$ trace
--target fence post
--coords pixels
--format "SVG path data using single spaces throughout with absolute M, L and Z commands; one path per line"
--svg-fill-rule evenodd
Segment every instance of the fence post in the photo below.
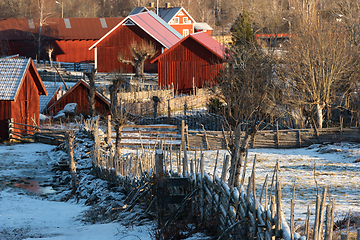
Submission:
M 301 140 L 302 142 L 301 137 L 301 132 L 299 128 L 298 131 L 298 145 L 300 148 L 302 144 Z
M 276 129 L 276 139 L 277 143 L 276 141 L 277 147 L 278 149 L 280 147 L 279 138 L 279 133 L 278 122 L 277 120 Z
M 184 149 L 185 137 L 185 120 L 182 120 L 181 127 L 181 138 L 180 151 Z
M 11 143 L 11 141 L 13 137 L 13 133 L 12 135 L 13 131 L 13 125 L 14 119 L 12 118 L 11 117 L 8 121 L 8 125 L 9 139 Z
M 228 165 L 230 155 L 226 155 L 226 156 L 224 160 L 222 171 L 221 177 L 221 181 L 224 181 L 225 183 L 226 176 Z
M 171 112 L 170 99 L 167 100 L 168 104 L 168 122 L 170 125 L 171 121 Z

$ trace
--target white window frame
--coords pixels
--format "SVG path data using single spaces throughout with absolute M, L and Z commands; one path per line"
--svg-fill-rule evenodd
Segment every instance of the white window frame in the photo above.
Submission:
M 189 29 L 183 29 L 183 35 L 184 37 L 188 36 L 190 32 Z
M 183 17 L 183 22 L 184 24 L 188 24 L 189 22 L 189 21 L 188 17 Z
M 175 17 L 174 20 L 174 24 L 179 24 L 179 17 Z

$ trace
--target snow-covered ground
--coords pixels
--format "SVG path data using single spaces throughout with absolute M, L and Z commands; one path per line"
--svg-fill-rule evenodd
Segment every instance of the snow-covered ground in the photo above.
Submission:
M 116 221 L 100 221 L 94 224 L 87 220 L 85 214 L 90 208 L 84 199 L 59 202 L 59 198 L 69 195 L 69 189 L 52 187 L 55 173 L 50 171 L 55 161 L 67 155 L 58 151 L 52 151 L 56 147 L 43 144 L 0 144 L 0 239 L 126 239 L 151 239 L 150 233 L 154 228 L 154 222 L 146 221 L 142 224 L 129 224 L 125 225 L 121 222 L 126 218 L 131 218 L 132 215 L 124 216 Z M 360 144 L 336 144 L 334 145 L 314 145 L 310 148 L 300 149 L 255 149 L 249 151 L 249 159 L 257 158 L 256 177 L 257 190 L 260 191 L 266 175 L 271 178 L 275 162 L 279 161 L 280 170 L 279 175 L 283 188 L 283 207 L 287 218 L 289 218 L 289 205 L 292 185 L 296 177 L 296 201 L 295 214 L 299 224 L 305 219 L 304 214 L 309 203 L 313 213 L 316 190 L 314 176 L 314 163 L 315 165 L 315 176 L 320 188 L 328 187 L 331 195 L 336 199 L 336 211 L 338 218 L 351 209 L 352 213 L 360 213 L 360 174 L 360 161 Z M 88 183 L 90 190 L 82 189 L 82 196 L 93 196 L 96 191 L 95 187 L 103 190 L 104 183 L 85 174 L 89 166 L 86 161 L 89 149 L 85 138 L 76 147 L 84 153 L 76 153 L 75 157 L 79 162 L 79 180 Z M 206 171 L 211 175 L 214 170 L 216 151 L 204 151 Z M 223 159 L 227 151 L 220 151 L 216 174 L 220 176 Z M 107 195 L 105 200 L 100 197 L 99 203 L 103 203 L 107 199 L 118 198 L 120 207 L 123 196 L 119 195 Z M 252 165 L 252 161 L 248 163 L 247 172 L 248 177 Z M 189 158 L 193 157 L 194 152 L 189 152 Z M 66 172 L 62 174 L 62 179 L 66 179 Z M 134 151 L 124 149 L 123 153 Z M 191 239 L 203 239 L 198 236 Z
M 65 202 L 53 201 L 47 200 L 45 193 L 53 193 L 56 191 L 50 187 L 50 180 L 54 174 L 50 170 L 56 157 L 56 152 L 49 152 L 56 147 L 43 144 L 0 144 L 0 157 L 1 161 L 0 168 L 0 240 L 35 239 L 76 240 L 121 239 L 129 240 L 136 239 L 150 239 L 149 230 L 154 227 L 149 224 L 141 226 L 125 226 L 117 222 L 113 222 L 102 224 L 89 224 L 84 221 L 84 212 L 91 208 L 83 204 L 79 204 L 74 201 Z M 38 185 L 38 181 L 43 184 Z

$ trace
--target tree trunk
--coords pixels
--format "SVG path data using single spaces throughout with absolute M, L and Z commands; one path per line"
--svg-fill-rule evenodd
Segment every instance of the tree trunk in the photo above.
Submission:
M 317 105 L 316 103 L 316 109 L 318 120 L 317 118 L 318 122 L 318 128 L 320 129 L 322 128 L 323 120 L 323 110 L 325 106 L 325 104 L 323 103 L 320 104 L 319 102 Z
M 91 72 L 87 72 L 84 74 L 88 77 L 89 81 L 90 89 L 89 88 L 89 93 L 87 96 L 89 103 L 89 112 L 91 117 L 95 117 L 96 113 L 95 108 L 95 69 L 92 69 Z
M 119 125 L 119 123 L 116 123 L 115 127 L 116 133 L 116 144 L 115 155 L 115 159 L 118 160 L 121 154 L 121 148 L 120 144 L 121 140 L 121 132 L 122 128 Z
M 256 134 L 251 133 L 250 135 L 249 131 L 246 131 L 245 136 L 241 144 L 241 146 L 239 150 L 238 157 L 237 161 L 236 161 L 234 178 L 233 185 L 235 187 L 239 187 L 240 175 L 240 174 L 242 163 L 245 158 L 247 149 L 248 149 L 251 137 L 252 136 Z
M 143 77 L 144 75 L 144 65 L 145 59 L 140 59 L 136 61 L 135 68 L 136 74 L 135 72 L 135 77 Z

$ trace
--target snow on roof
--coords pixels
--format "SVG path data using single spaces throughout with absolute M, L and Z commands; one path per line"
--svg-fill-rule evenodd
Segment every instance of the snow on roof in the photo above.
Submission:
M 48 96 L 42 95 L 39 96 L 39 112 L 42 113 L 46 108 L 49 103 L 54 96 L 62 87 L 62 84 L 60 83 L 49 83 L 44 85 L 48 93 Z
M 213 28 L 206 23 L 204 22 L 200 23 L 194 23 L 194 28 L 197 30 L 213 30 Z
M 7 100 L 14 101 L 18 91 L 18 90 L 29 66 L 31 59 L 27 59 L 15 58 L 10 59 L 2 58 L 0 61 L 0 100 Z
M 99 40 L 93 45 L 88 49 L 90 50 L 95 47 L 104 39 L 108 36 L 119 27 L 125 23 L 129 20 L 131 21 L 151 36 L 166 48 L 169 48 L 179 41 L 178 40 L 184 37 L 162 19 L 153 12 L 149 11 L 134 15 L 130 15 L 108 32 Z

